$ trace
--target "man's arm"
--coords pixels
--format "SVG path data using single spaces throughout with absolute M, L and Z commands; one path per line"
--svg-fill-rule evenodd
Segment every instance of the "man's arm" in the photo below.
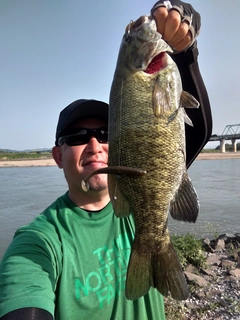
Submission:
M 22 319 L 27 320 L 40 320 L 44 319 L 49 320 L 53 320 L 54 308 L 54 302 L 55 296 L 54 289 L 56 286 L 58 267 L 58 253 L 50 245 L 51 241 L 38 231 L 30 230 L 32 231 L 19 229 L 10 245 L 4 255 L 0 265 L 0 285 L 1 289 L 0 300 L 0 320 L 18 320 Z
M 185 52 L 171 56 L 178 66 L 181 75 L 183 87 L 184 90 L 190 93 L 199 101 L 200 105 L 198 109 L 191 109 L 189 108 L 185 109 L 189 117 L 192 121 L 193 127 L 186 125 L 186 159 L 187 167 L 189 167 L 194 160 L 201 151 L 211 136 L 212 132 L 212 118 L 209 99 L 206 88 L 203 81 L 199 68 L 197 60 L 198 52 L 197 47 L 195 41 L 194 45 Z
M 212 119 L 209 98 L 198 65 L 198 52 L 196 38 L 199 33 L 201 24 L 200 15 L 195 11 L 191 5 L 178 0 L 165 1 L 161 0 L 154 5 L 151 12 L 156 21 L 158 30 L 162 35 L 163 39 L 173 48 L 174 52 L 171 56 L 178 66 L 182 79 L 183 89 L 191 94 L 199 101 L 200 105 L 199 109 L 186 109 L 186 111 L 193 123 L 193 127 L 186 125 L 186 161 L 188 168 L 208 141 L 212 132 Z
M 0 320 L 44 320 L 53 320 L 53 318 L 51 314 L 45 310 L 37 308 L 22 308 L 11 312 L 0 318 Z

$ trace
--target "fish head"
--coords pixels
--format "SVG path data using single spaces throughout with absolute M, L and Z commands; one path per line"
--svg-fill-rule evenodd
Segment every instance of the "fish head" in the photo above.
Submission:
M 168 44 L 163 40 L 161 34 L 157 32 L 157 28 L 156 23 L 152 16 L 145 15 L 133 22 L 130 22 L 127 26 L 121 43 L 118 65 L 124 66 L 129 72 L 147 71 L 147 73 L 156 73 L 167 65 L 167 57 L 165 57 L 165 52 L 172 52 L 172 50 Z M 148 67 L 151 65 L 150 69 Z M 119 61 L 120 59 L 123 61 Z

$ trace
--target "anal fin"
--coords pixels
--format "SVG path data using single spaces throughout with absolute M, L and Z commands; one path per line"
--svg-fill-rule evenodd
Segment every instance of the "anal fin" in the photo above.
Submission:
M 142 253 L 138 250 L 132 250 L 128 267 L 127 275 L 125 292 L 126 294 L 126 298 L 130 300 L 134 300 L 139 298 L 145 295 L 149 290 L 152 284 L 151 273 L 151 253 Z

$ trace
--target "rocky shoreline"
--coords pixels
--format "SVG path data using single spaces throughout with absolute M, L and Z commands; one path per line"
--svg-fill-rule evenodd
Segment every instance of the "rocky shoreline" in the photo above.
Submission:
M 213 240 L 205 239 L 203 241 L 206 257 L 206 268 L 197 270 L 190 264 L 184 272 L 190 289 L 190 297 L 185 301 L 177 302 L 169 298 L 165 299 L 166 310 L 174 308 L 180 312 L 175 312 L 175 318 L 171 316 L 166 318 L 168 320 L 175 320 L 177 315 L 177 320 L 206 320 L 239 320 L 240 318 L 240 234 L 231 235 L 225 234 Z

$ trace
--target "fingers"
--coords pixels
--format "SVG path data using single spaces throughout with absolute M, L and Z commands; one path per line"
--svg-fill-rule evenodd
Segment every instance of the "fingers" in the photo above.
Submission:
M 168 12 L 167 8 L 163 7 L 160 7 L 153 12 L 153 16 L 156 22 L 157 26 L 157 30 L 163 37 L 164 35 L 164 33 L 166 21 L 168 16 Z
M 169 11 L 166 7 L 159 7 L 154 11 L 153 15 L 156 21 L 157 27 L 158 32 L 161 33 L 163 39 L 176 51 L 181 51 L 191 44 L 192 40 L 192 34 L 189 30 L 189 25 L 188 21 L 181 21 L 181 17 L 178 11 L 173 9 Z
M 178 52 L 185 50 L 185 48 L 187 48 L 192 42 L 192 34 L 188 29 L 188 31 L 185 35 L 180 41 L 172 42 L 173 43 L 169 45 L 176 51 L 180 51 Z

